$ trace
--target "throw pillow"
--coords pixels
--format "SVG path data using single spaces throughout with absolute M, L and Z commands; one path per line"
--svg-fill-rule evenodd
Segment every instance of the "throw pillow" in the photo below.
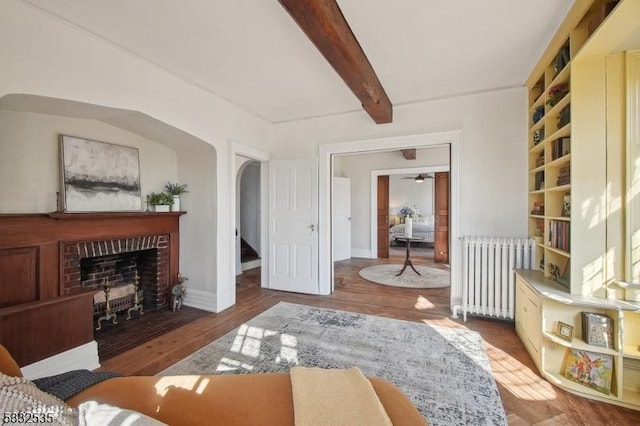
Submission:
M 128 426 L 160 426 L 165 424 L 155 419 L 138 412 L 113 406 L 106 404 L 100 404 L 94 401 L 90 401 L 79 404 L 78 408 L 79 420 L 79 426 L 104 426 L 121 425 L 125 424 Z
M 2 413 L 2 424 L 17 424 L 40 423 L 68 426 L 77 424 L 77 415 L 76 411 L 54 396 L 41 391 L 27 379 L 22 377 L 15 377 L 0 373 L 0 413 Z

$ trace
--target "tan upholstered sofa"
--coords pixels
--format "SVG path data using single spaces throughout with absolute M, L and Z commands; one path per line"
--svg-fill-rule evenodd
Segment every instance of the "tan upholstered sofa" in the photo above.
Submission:
M 294 425 L 294 416 L 292 390 L 289 374 L 267 374 L 188 376 L 136 376 L 111 378 L 94 385 L 65 401 L 70 407 L 76 407 L 88 400 L 136 411 L 171 425 L 275 425 Z M 389 382 L 375 378 L 368 378 L 393 425 L 426 425 L 425 420 L 404 394 Z M 5 348 L 0 344 L 0 372 L 8 376 L 23 377 L 20 368 Z

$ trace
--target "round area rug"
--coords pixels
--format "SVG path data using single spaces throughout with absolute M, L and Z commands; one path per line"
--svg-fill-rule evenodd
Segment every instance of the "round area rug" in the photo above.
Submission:
M 450 286 L 450 271 L 419 265 L 414 265 L 415 269 L 422 275 L 418 275 L 408 266 L 402 275 L 396 276 L 402 269 L 402 265 L 398 264 L 383 264 L 369 267 L 360 270 L 359 275 L 363 278 L 369 281 L 380 284 L 399 287 L 416 288 L 441 288 Z

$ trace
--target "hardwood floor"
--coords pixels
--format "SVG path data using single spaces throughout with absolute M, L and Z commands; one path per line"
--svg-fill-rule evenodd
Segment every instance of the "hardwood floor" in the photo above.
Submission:
M 350 311 L 386 317 L 474 330 L 482 334 L 510 425 L 631 425 L 640 423 L 640 412 L 608 404 L 588 400 L 560 390 L 541 378 L 514 330 L 513 323 L 472 318 L 467 322 L 449 317 L 449 289 L 414 289 L 398 288 L 374 284 L 361 279 L 358 275 L 359 269 L 379 262 L 371 259 L 352 259 L 336 263 L 336 288 L 333 294 L 326 296 L 313 296 L 275 291 L 259 288 L 260 270 L 256 269 L 243 273 L 237 285 L 237 304 L 219 314 L 210 314 L 103 362 L 103 370 L 117 371 L 129 375 L 153 375 L 240 325 L 249 319 L 282 301 Z M 417 258 L 414 263 L 446 269 L 446 265 L 434 265 L 429 259 Z M 401 264 L 404 259 L 396 255 L 382 262 Z

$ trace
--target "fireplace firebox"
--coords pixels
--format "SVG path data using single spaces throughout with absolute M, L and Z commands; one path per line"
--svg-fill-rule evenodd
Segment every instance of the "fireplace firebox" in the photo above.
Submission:
M 65 294 L 71 294 L 91 288 L 101 291 L 107 279 L 112 286 L 116 287 L 132 283 L 135 276 L 139 276 L 140 288 L 144 290 L 145 305 L 155 307 L 167 306 L 169 280 L 168 282 L 169 236 L 165 234 L 157 235 L 129 237 L 124 239 L 89 241 L 65 243 L 63 248 L 64 258 L 64 275 L 63 286 Z

